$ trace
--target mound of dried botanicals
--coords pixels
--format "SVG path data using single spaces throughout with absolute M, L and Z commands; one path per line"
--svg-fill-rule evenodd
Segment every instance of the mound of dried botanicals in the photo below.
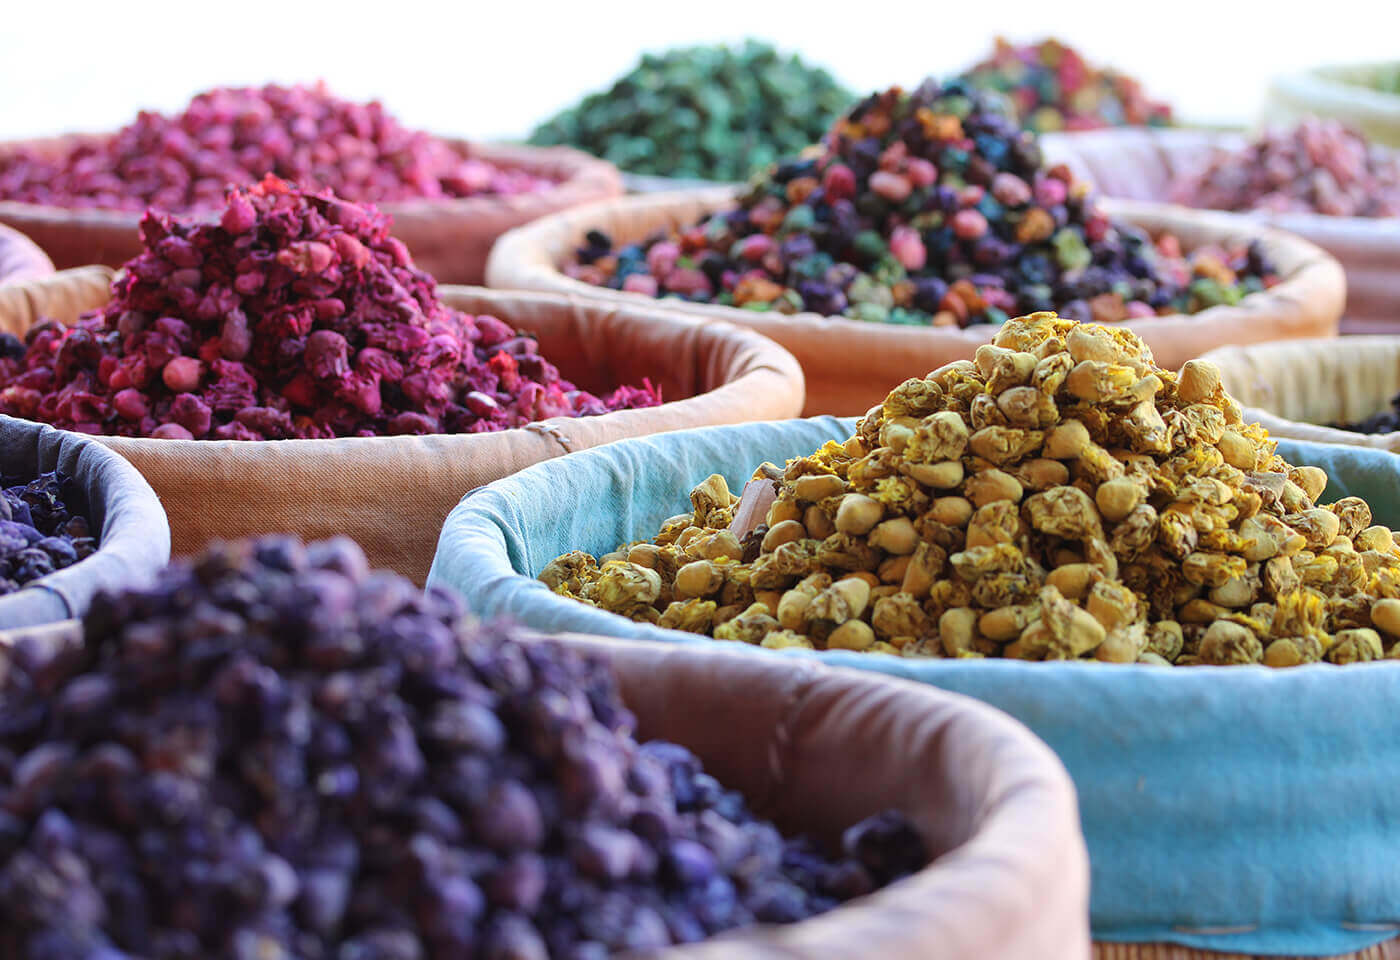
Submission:
M 879 814 L 845 833 L 845 856 L 832 860 L 752 816 L 741 796 L 720 786 L 681 745 L 634 740 L 632 720 L 606 667 L 549 643 L 522 643 L 506 629 L 473 625 L 450 594 L 420 591 L 396 575 L 367 572 L 363 555 L 347 539 L 303 546 L 288 537 L 217 547 L 189 564 L 174 566 L 152 590 L 99 597 L 85 621 L 82 641 L 64 649 L 28 644 L 13 652 L 0 703 L 0 958 L 66 957 L 237 958 L 332 960 L 492 957 L 591 960 L 624 950 L 647 951 L 754 922 L 794 922 L 916 870 L 927 860 L 920 838 L 902 814 Z
M 738 48 L 725 45 L 681 48 L 643 56 L 639 64 L 605 91 L 593 94 L 535 129 L 529 142 L 544 145 L 564 144 L 581 147 L 633 173 L 726 181 L 742 180 L 751 173 L 819 139 L 856 97 L 840 87 L 825 70 L 810 66 L 794 55 L 785 57 L 768 45 L 750 40 Z
M 418 198 L 443 199 L 495 193 L 510 194 L 548 190 L 553 183 L 522 171 L 498 168 L 424 132 L 405 129 L 377 102 L 362 104 L 339 100 L 319 84 L 306 86 L 214 89 L 195 96 L 182 112 L 171 117 L 147 111 L 109 138 L 75 144 L 59 155 L 29 147 L 0 154 L 0 199 L 65 207 L 141 211 L 149 207 L 173 213 L 219 209 L 229 186 L 256 182 L 269 173 L 314 188 L 327 188 L 354 202 L 391 202 Z
M 47 472 L 27 482 L 17 482 L 15 478 L 6 478 L 7 488 L 0 491 L 0 596 L 15 592 L 30 582 L 76 563 L 96 551 L 97 543 L 90 531 L 88 520 L 78 507 L 80 500 L 72 478 L 57 472 Z
M 652 386 L 622 387 L 603 400 L 575 388 L 537 350 L 536 342 L 492 316 L 467 316 L 440 303 L 433 278 L 415 268 L 403 243 L 389 236 L 388 219 L 371 206 L 361 207 L 269 177 L 251 188 L 232 192 L 219 222 L 191 224 L 148 213 L 140 225 L 146 251 L 125 265 L 108 304 L 70 329 L 52 320 L 34 325 L 22 346 L 0 333 L 0 412 L 87 433 L 165 438 L 266 439 L 481 432 L 505 429 L 552 416 L 581 416 L 660 402 Z
M 736 204 L 685 230 L 615 249 L 610 237 L 595 230 L 564 272 L 585 282 L 638 293 L 785 313 L 808 311 L 874 322 L 951 325 L 1004 322 L 1007 316 L 1052 308 L 1076 319 L 1104 322 L 1197 310 L 1238 300 L 1277 281 L 1258 245 L 1227 250 L 1201 248 L 1184 257 L 1175 236 L 1150 237 L 1132 226 L 1113 222 L 1098 208 L 1087 186 L 1063 166 L 1045 169 L 1034 136 L 1017 128 L 995 96 L 955 83 L 927 82 L 910 95 L 896 88 L 863 100 L 836 126 L 823 145 L 782 163 L 751 183 Z
M 1170 105 L 1149 99 L 1138 80 L 1112 69 L 1093 66 L 1077 51 L 1053 37 L 1020 47 L 998 36 L 992 54 L 963 73 L 960 78 L 974 86 L 1002 93 L 1012 101 L 1024 127 L 1039 133 L 1066 130 L 1075 131 L 1124 126 L 1167 126 L 1173 121 Z
M 1203 169 L 1173 185 L 1173 200 L 1192 206 L 1233 211 L 1309 212 L 1348 217 L 1400 217 L 1400 151 L 1371 143 L 1336 120 L 1308 118 L 1292 129 L 1265 131 L 1238 151 L 1218 150 Z
M 628 545 L 599 563 L 582 552 L 556 558 L 540 575 L 554 590 L 637 620 L 763 646 L 872 651 L 915 657 L 1095 658 L 1112 662 L 1292 665 L 1325 659 L 1341 664 L 1400 654 L 1400 552 L 1389 528 L 1372 525 L 1369 505 L 1354 497 L 1318 506 L 1327 478 L 1321 469 L 1284 463 L 1262 426 L 1245 424 L 1211 363 L 1191 360 L 1177 374 L 1157 368 L 1142 341 L 1121 328 L 1080 325 L 1043 313 L 1011 321 L 970 361 L 957 361 L 900 386 L 861 420 L 855 436 L 785 465 L 761 467 L 754 477 L 777 476 L 778 495 L 763 524 L 752 531 L 730 530 L 735 501 L 717 474 L 691 492 L 692 511 L 667 520 L 655 540 Z

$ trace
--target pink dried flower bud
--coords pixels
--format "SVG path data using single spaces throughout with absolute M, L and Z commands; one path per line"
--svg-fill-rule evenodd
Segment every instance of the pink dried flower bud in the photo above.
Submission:
M 822 185 L 825 196 L 828 201 L 853 198 L 857 188 L 857 178 L 851 168 L 843 164 L 836 163 L 829 166 L 823 175 Z
M 149 403 L 146 397 L 141 391 L 131 388 L 119 390 L 113 397 L 113 407 L 119 416 L 129 421 L 138 422 L 149 413 Z
M 303 361 L 313 377 L 318 379 L 337 378 L 345 376 L 351 370 L 347 359 L 349 346 L 347 341 L 340 333 L 330 330 L 315 330 L 307 338 Z
M 905 174 L 915 188 L 925 188 L 931 186 L 936 182 L 938 174 L 937 167 L 930 161 L 921 157 L 912 157 L 906 162 Z
M 389 421 L 387 432 L 392 435 L 417 434 L 424 435 L 440 432 L 436 419 L 418 412 L 405 412 L 397 415 Z
M 196 358 L 181 356 L 173 359 L 166 364 L 162 372 L 162 380 L 171 391 L 177 393 L 188 393 L 198 389 L 204 370 L 204 365 Z
M 1096 210 L 1085 218 L 1084 229 L 1085 239 L 1089 242 L 1094 243 L 1101 242 L 1106 238 L 1111 225 L 1109 217 L 1101 211 Z
M 157 252 L 176 267 L 183 268 L 199 267 L 203 259 L 199 251 L 186 239 L 176 236 L 171 236 L 161 241 L 156 248 Z
M 336 253 L 328 244 L 312 241 L 299 241 L 289 245 L 277 254 L 276 261 L 300 275 L 314 275 L 322 273 L 329 267 Z
M 681 254 L 680 248 L 676 243 L 667 241 L 655 244 L 647 251 L 647 264 L 649 272 L 664 283 L 670 272 L 674 269 Z
M 871 190 L 878 195 L 894 203 L 900 203 L 907 199 L 912 191 L 912 184 L 908 178 L 900 174 L 890 172 L 886 170 L 878 170 L 870 176 L 868 183 Z
M 495 414 L 500 408 L 498 403 L 489 395 L 479 391 L 471 391 L 464 398 L 464 404 L 476 415 L 482 417 L 489 417 Z
M 349 234 L 344 233 L 333 236 L 330 242 L 343 262 L 355 269 L 362 269 L 369 261 L 371 257 L 370 251 L 357 239 Z
M 1003 172 L 995 175 L 991 187 L 992 193 L 998 202 L 1008 207 L 1020 207 L 1030 202 L 1032 194 L 1031 188 L 1022 178 L 1010 173 Z
M 1048 207 L 1063 204 L 1067 198 L 1067 187 L 1063 180 L 1054 177 L 1046 176 L 1037 180 L 1033 189 L 1036 203 L 1041 206 Z
M 253 296 L 262 290 L 266 282 L 266 275 L 260 272 L 246 272 L 238 275 L 234 281 L 234 289 L 243 296 Z
M 364 414 L 372 416 L 379 414 L 382 408 L 382 397 L 379 380 L 379 375 L 371 371 L 355 371 L 342 378 L 334 394 L 337 398 L 351 405 Z
M 666 277 L 665 284 L 668 291 L 686 296 L 696 295 L 703 296 L 709 296 L 712 291 L 712 287 L 708 278 L 701 270 L 694 268 L 679 268 L 671 271 Z
M 659 285 L 656 278 L 648 274 L 632 273 L 624 279 L 622 289 L 627 292 L 637 293 L 652 297 L 656 296 L 659 291 Z
M 963 239 L 976 239 L 986 234 L 989 225 L 983 214 L 974 209 L 959 210 L 952 218 L 951 225 L 956 236 Z
M 221 227 L 231 234 L 240 235 L 252 229 L 256 222 L 256 213 L 253 206 L 247 198 L 235 192 L 230 197 L 226 208 L 220 220 Z
M 248 326 L 246 315 L 241 311 L 233 311 L 224 317 L 220 330 L 220 350 L 224 358 L 235 361 L 244 359 L 251 348 L 252 336 Z
M 122 312 L 118 317 L 116 322 L 117 330 L 124 336 L 131 336 L 144 329 L 148 321 L 145 315 L 137 311 L 128 310 Z
M 892 230 L 889 245 L 890 251 L 897 261 L 908 270 L 914 271 L 924 268 L 927 258 L 927 252 L 919 231 L 909 226 L 899 226 Z
M 481 336 L 479 341 L 482 346 L 492 346 L 504 342 L 516 334 L 511 327 L 494 316 L 488 315 L 479 315 L 474 318 L 474 323 Z
M 401 241 L 394 237 L 387 237 L 383 242 L 383 248 L 389 251 L 393 258 L 394 264 L 399 267 L 408 267 L 412 265 L 412 258 L 407 248 Z
M 776 244 L 772 237 L 766 234 L 759 233 L 747 237 L 740 241 L 738 254 L 741 259 L 752 262 L 759 261 L 775 249 Z
M 171 420 L 188 430 L 192 437 L 202 437 L 209 432 L 212 421 L 212 412 L 209 406 L 198 397 L 190 393 L 180 393 L 172 402 L 169 413 Z
M 188 429 L 178 423 L 168 422 L 157 427 L 150 433 L 151 437 L 158 439 L 170 439 L 191 440 L 195 438 Z

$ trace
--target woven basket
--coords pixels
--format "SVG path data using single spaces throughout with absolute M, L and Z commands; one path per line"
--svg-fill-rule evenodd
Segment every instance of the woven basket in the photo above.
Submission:
M 344 533 L 359 543 L 373 564 L 423 582 L 443 520 L 462 494 L 541 460 L 621 439 L 695 426 L 794 416 L 803 404 L 803 378 L 796 361 L 780 347 L 746 329 L 705 324 L 678 315 L 570 302 L 555 296 L 444 286 L 437 291 L 447 304 L 470 313 L 490 313 L 537 336 L 542 353 L 578 386 L 596 393 L 650 377 L 668 401 L 654 408 L 616 411 L 596 417 L 552 418 L 496 433 L 261 441 L 177 440 L 113 437 L 96 438 L 134 463 L 159 494 L 171 519 L 176 554 L 194 552 L 210 540 L 279 531 L 293 532 L 310 541 Z M 108 301 L 110 270 L 94 266 L 32 283 L 0 287 L 0 330 L 20 334 L 45 315 L 69 323 Z
M 841 317 L 761 313 L 725 306 L 664 300 L 589 285 L 565 276 L 558 267 L 572 255 L 589 229 L 601 229 L 619 243 L 638 242 L 657 230 L 685 227 L 733 201 L 734 190 L 720 189 L 622 198 L 546 217 L 501 237 L 487 265 L 487 282 L 492 287 L 565 293 L 595 301 L 654 307 L 746 325 L 779 342 L 797 357 L 807 377 L 807 402 L 803 415 L 863 413 L 903 380 L 921 375 L 951 360 L 970 358 L 978 346 L 990 341 L 997 328 L 989 324 L 962 329 L 861 323 Z M 1116 202 L 1104 205 L 1115 215 L 1153 232 L 1172 231 L 1189 247 L 1246 236 L 1260 238 L 1286 279 L 1272 290 L 1250 296 L 1237 306 L 1218 306 L 1197 314 L 1159 317 L 1130 324 L 1150 345 L 1160 365 L 1173 368 L 1219 345 L 1275 339 L 1335 335 L 1345 296 L 1345 278 L 1336 260 L 1303 239 L 1215 214 Z
M 99 549 L 77 563 L 37 579 L 0 598 L 0 629 L 51 623 L 84 614 L 98 590 L 145 587 L 169 561 L 171 537 L 167 519 L 152 488 L 130 464 L 90 438 L 22 420 L 0 415 L 0 475 L 12 479 L 29 479 L 49 471 L 59 471 L 73 479 Z
M 614 641 L 596 636 L 570 634 L 540 639 L 610 662 L 624 703 L 637 717 L 637 739 L 674 741 L 691 749 L 720 782 L 743 793 L 757 816 L 772 820 L 783 830 L 838 844 L 843 828 L 888 808 L 902 810 L 918 828 L 935 859 L 915 875 L 797 924 L 748 926 L 709 939 L 647 953 L 655 960 L 1001 960 L 1082 960 L 1089 952 L 1087 909 L 1089 871 L 1073 787 L 1061 763 L 1022 724 L 974 700 L 899 680 L 817 666 Z M 31 642 L 65 645 L 81 642 L 81 623 L 72 621 L 25 633 Z M 0 667 L 19 635 L 0 629 Z
M 449 138 L 448 142 L 469 156 L 557 181 L 554 187 L 543 192 L 501 196 L 487 195 L 445 200 L 409 200 L 378 205 L 394 219 L 392 233 L 406 244 L 417 265 L 444 283 L 480 284 L 484 279 L 485 265 L 494 240 L 510 229 L 565 208 L 621 195 L 621 176 L 611 164 L 571 148 L 478 144 Z M 96 264 L 119 267 L 142 251 L 138 230 L 139 212 L 66 208 L 0 200 L 0 221 L 26 233 L 49 255 L 60 269 Z M 21 148 L 60 153 L 78 142 L 100 139 L 100 135 L 80 135 L 0 144 L 0 157 Z
M 1156 130 L 1125 128 L 1070 134 L 1047 135 L 1040 141 L 1048 162 L 1066 162 L 1075 173 L 1094 183 L 1105 196 L 1145 202 L 1168 202 L 1174 181 L 1199 170 L 1217 149 L 1237 149 L 1247 141 L 1239 134 L 1190 130 Z M 1342 333 L 1376 333 L 1400 330 L 1400 218 L 1336 217 L 1304 212 L 1272 213 L 1216 213 L 1248 223 L 1263 223 L 1303 237 L 1336 257 L 1346 271 L 1347 297 Z
M 461 590 L 469 610 L 484 618 L 507 616 L 544 633 L 579 631 L 718 654 L 732 650 L 790 665 L 808 660 L 900 676 L 977 697 L 1019 718 L 1058 752 L 1077 784 L 1093 874 L 1091 921 L 1101 940 L 1139 944 L 1168 942 L 1229 952 L 1329 954 L 1361 950 L 1399 935 L 1400 875 L 1393 866 L 1400 839 L 1392 825 L 1399 820 L 1400 720 L 1392 705 L 1400 694 L 1400 662 L 1350 666 L 1161 668 L 1139 665 L 1029 663 L 998 659 L 914 659 L 837 650 L 767 650 L 638 623 L 555 594 L 534 578 L 552 558 L 575 548 L 597 554 L 650 535 L 666 518 L 687 506 L 686 491 L 717 472 L 737 491 L 762 459 L 780 463 L 851 436 L 854 419 L 816 419 L 704 429 L 612 444 L 526 469 L 467 496 L 445 522 L 429 583 Z M 1325 500 L 1360 495 L 1375 506 L 1375 522 L 1400 528 L 1400 459 L 1378 451 L 1282 440 L 1279 451 L 1290 463 L 1319 465 L 1331 480 Z M 1141 957 L 1172 957 L 1171 948 L 1142 948 Z
M 1354 422 L 1389 407 L 1389 401 L 1400 389 L 1400 336 L 1360 336 L 1329 340 L 1296 341 L 1221 348 L 1206 355 L 1219 366 L 1225 388 L 1246 407 L 1246 419 L 1256 419 L 1276 437 L 1369 447 L 1400 453 L 1400 432 L 1364 434 L 1322 426 L 1329 423 Z

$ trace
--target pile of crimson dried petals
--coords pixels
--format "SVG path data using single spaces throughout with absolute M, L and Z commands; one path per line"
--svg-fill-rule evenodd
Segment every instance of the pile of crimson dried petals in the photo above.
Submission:
M 148 206 L 175 213 L 220 208 L 228 185 L 254 182 L 268 173 L 308 186 L 327 188 L 352 201 L 381 203 L 418 198 L 443 199 L 485 194 L 514 194 L 551 189 L 553 182 L 517 169 L 497 167 L 427 133 L 405 128 L 377 102 L 356 103 L 333 97 L 324 85 L 213 89 L 196 95 L 178 115 L 143 112 L 111 137 L 80 141 L 58 154 L 27 147 L 0 156 L 0 199 L 65 207 L 144 211 Z
M 415 268 L 404 245 L 389 235 L 389 220 L 372 206 L 359 206 L 270 177 L 250 188 L 232 191 L 218 223 L 187 224 L 148 212 L 140 224 L 145 251 L 126 265 L 113 284 L 111 302 L 70 329 L 54 320 L 39 321 L 21 342 L 0 333 L 0 412 L 86 433 L 195 439 L 280 439 L 495 431 L 554 416 L 583 416 L 658 404 L 659 392 L 646 380 L 640 388 L 623 386 L 604 399 L 575 388 L 538 351 L 537 343 L 493 316 L 468 316 L 438 301 L 433 277 Z

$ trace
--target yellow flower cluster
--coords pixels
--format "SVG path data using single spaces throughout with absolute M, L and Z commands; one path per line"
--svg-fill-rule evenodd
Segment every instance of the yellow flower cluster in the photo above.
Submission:
M 578 551 L 556 559 L 540 575 L 553 590 L 636 620 L 761 646 L 856 650 L 914 657 L 1011 657 L 1033 660 L 1092 658 L 1114 662 L 1296 665 L 1321 660 L 1347 664 L 1400 653 L 1400 552 L 1389 529 L 1372 525 L 1369 505 L 1355 497 L 1318 506 L 1327 478 L 1322 469 L 1288 465 L 1261 426 L 1246 424 L 1212 364 L 1194 360 L 1175 373 L 1156 367 L 1146 346 L 1128 331 L 1037 314 L 1010 321 L 976 356 L 903 383 L 861 420 L 855 436 L 778 467 L 765 463 L 753 476 L 777 487 L 766 521 L 752 530 L 732 529 L 738 502 L 718 474 L 691 492 L 691 511 L 666 520 L 657 536 L 597 559 Z

